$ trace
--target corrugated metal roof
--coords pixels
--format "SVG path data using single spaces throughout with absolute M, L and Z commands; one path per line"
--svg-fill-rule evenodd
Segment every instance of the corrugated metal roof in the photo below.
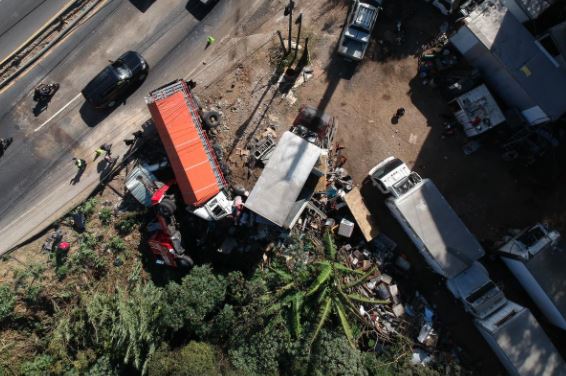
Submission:
M 247 208 L 279 226 L 284 226 L 289 215 L 295 204 L 306 182 L 321 154 L 321 148 L 290 132 L 285 132 L 281 138 L 245 204 Z
M 534 37 L 511 13 L 508 9 L 498 2 L 486 1 L 475 10 L 471 14 L 466 20 L 466 26 L 479 40 L 497 60 L 493 62 L 490 71 L 487 67 L 483 67 L 488 83 L 491 78 L 496 81 L 504 76 L 497 64 L 500 63 L 529 96 L 534 103 L 538 104 L 547 115 L 554 119 L 560 117 L 566 110 L 566 97 L 563 90 L 566 86 L 566 72 L 536 41 Z M 499 93 L 501 97 L 506 97 L 505 93 Z

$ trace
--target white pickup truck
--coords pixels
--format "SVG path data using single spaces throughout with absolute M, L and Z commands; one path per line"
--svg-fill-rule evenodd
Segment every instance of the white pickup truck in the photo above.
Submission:
M 368 0 L 362 1 L 358 0 L 354 0 L 346 23 L 339 42 L 337 52 L 348 60 L 361 61 L 365 55 L 376 21 L 380 8 L 381 0 Z
M 528 309 L 507 300 L 499 287 L 491 280 L 487 271 L 478 261 L 484 254 L 484 250 L 430 179 L 422 179 L 417 173 L 412 171 L 400 160 L 391 156 L 370 170 L 369 177 L 372 182 L 382 193 L 387 194 L 386 205 L 405 231 L 427 263 L 435 272 L 446 278 L 447 287 L 455 297 L 461 301 L 467 311 L 475 317 L 474 323 L 510 374 L 515 375 L 553 375 L 566 374 L 566 367 L 560 355 Z M 522 337 L 526 332 L 530 338 L 527 342 Z

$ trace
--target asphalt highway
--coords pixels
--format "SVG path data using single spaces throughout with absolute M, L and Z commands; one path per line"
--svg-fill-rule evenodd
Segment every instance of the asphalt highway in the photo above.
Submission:
M 3 17 L 0 23 L 0 61 L 2 61 L 29 38 L 49 20 L 65 7 L 71 0 L 0 0 L 0 13 Z
M 126 152 L 126 147 L 122 141 L 150 118 L 143 98 L 149 91 L 175 79 L 188 77 L 190 73 L 203 66 L 203 61 L 215 54 L 220 42 L 205 50 L 206 35 L 214 35 L 218 42 L 232 33 L 267 0 L 220 0 L 207 16 L 195 12 L 192 3 L 196 0 L 161 0 L 153 2 L 112 0 L 58 45 L 48 52 L 44 58 L 0 94 L 0 137 L 13 136 L 14 142 L 0 160 L 0 253 L 4 253 L 40 232 L 87 197 L 98 186 L 104 165 L 93 162 L 94 151 L 101 143 L 113 143 L 113 153 L 117 156 Z M 108 62 L 128 50 L 138 51 L 146 58 L 151 70 L 146 80 L 123 104 L 111 111 L 96 111 L 86 105 L 80 91 Z M 45 111 L 36 118 L 32 112 L 33 105 L 32 96 L 33 88 L 40 82 L 59 82 L 61 87 Z M 70 183 L 77 172 L 71 157 L 84 158 L 88 163 L 87 169 L 77 184 Z

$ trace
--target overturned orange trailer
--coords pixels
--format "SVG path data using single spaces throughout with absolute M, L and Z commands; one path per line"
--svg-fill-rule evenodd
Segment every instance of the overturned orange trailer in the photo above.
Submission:
M 146 101 L 154 123 L 168 157 L 171 166 L 175 175 L 176 181 L 188 210 L 198 216 L 208 220 L 216 220 L 230 214 L 232 206 L 224 191 L 227 186 L 213 149 L 202 126 L 200 110 L 186 82 L 182 80 L 177 80 L 150 93 Z

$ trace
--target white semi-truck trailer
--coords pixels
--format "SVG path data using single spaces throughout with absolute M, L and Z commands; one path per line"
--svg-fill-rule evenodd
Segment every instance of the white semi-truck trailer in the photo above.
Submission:
M 485 253 L 478 241 L 454 211 L 431 180 L 419 177 L 418 173 L 411 171 L 400 159 L 389 157 L 369 171 L 369 177 L 372 182 L 382 193 L 387 195 L 386 204 L 392 214 L 400 224 L 433 271 L 445 278 L 448 289 L 464 306 L 467 312 L 473 315 L 475 325 L 510 374 L 515 375 L 566 375 L 566 366 L 561 356 L 528 309 L 507 300 L 503 293 L 495 283 L 491 280 L 487 271 L 478 261 Z

